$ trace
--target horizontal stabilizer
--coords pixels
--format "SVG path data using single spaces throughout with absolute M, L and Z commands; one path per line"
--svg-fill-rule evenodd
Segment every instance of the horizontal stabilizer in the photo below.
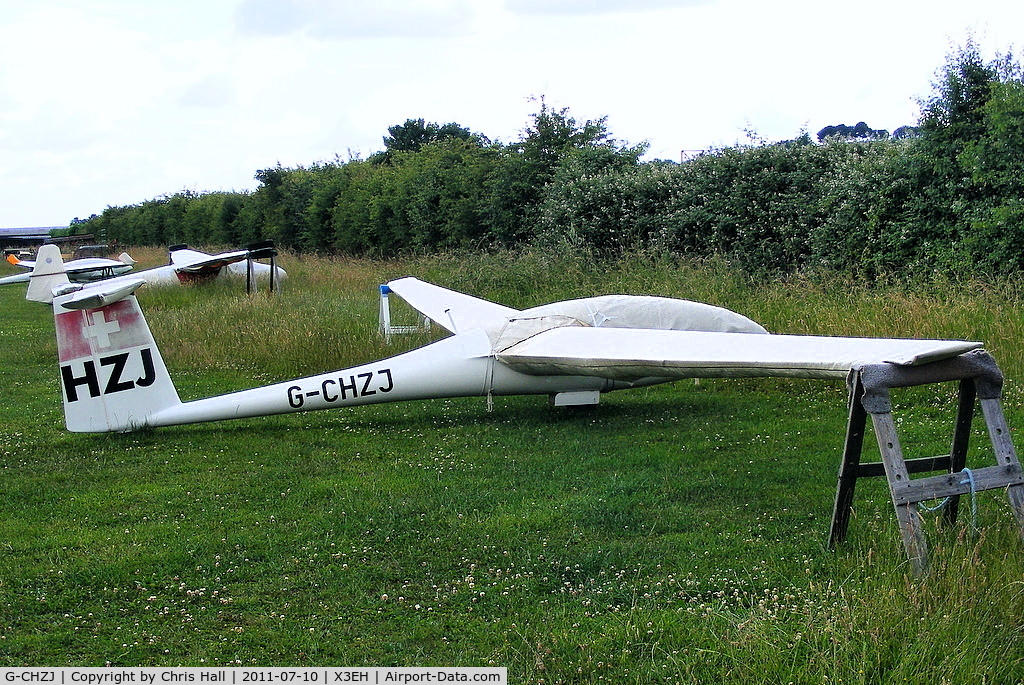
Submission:
M 482 329 L 503 323 L 507 318 L 517 314 L 518 310 L 421 281 L 411 276 L 389 282 L 386 286 L 415 309 L 451 333 L 458 333 L 474 328 Z
M 66 309 L 92 309 L 102 307 L 120 300 L 132 294 L 140 287 L 146 283 L 145 279 L 139 278 L 121 280 L 111 285 L 101 282 L 83 289 L 67 299 L 61 301 L 61 306 Z

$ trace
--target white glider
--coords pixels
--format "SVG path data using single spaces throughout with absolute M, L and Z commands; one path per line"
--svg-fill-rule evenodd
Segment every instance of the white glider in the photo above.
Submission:
M 117 260 L 91 257 L 71 260 L 63 264 L 69 279 L 73 282 L 88 282 L 105 279 L 124 274 L 131 271 L 135 262 L 127 253 L 122 253 Z M 22 260 L 13 255 L 9 255 L 6 260 L 14 266 L 26 269 L 24 273 L 0 278 L 0 285 L 30 282 L 31 272 L 35 266 L 35 260 Z
M 102 280 L 103 284 L 110 284 L 114 289 L 140 278 L 146 284 L 160 286 L 197 283 L 215 278 L 225 273 L 246 278 L 248 287 L 252 288 L 257 280 L 269 280 L 271 289 L 276 289 L 288 274 L 272 260 L 276 254 L 272 243 L 265 241 L 240 250 L 213 255 L 179 246 L 170 248 L 170 264 Z M 55 246 L 45 245 L 40 247 L 30 279 L 27 299 L 47 303 L 52 295 L 50 281 L 46 278 L 67 272 L 66 265 L 62 263 L 59 251 Z M 271 257 L 270 266 L 254 260 L 265 257 Z
M 568 301 L 520 311 L 410 278 L 399 279 L 384 286 L 454 335 L 412 351 L 365 365 L 190 402 L 180 401 L 133 291 L 145 281 L 139 278 L 100 282 L 86 287 L 70 285 L 60 272 L 36 279 L 52 299 L 67 429 L 76 432 L 122 432 L 142 428 L 299 412 L 375 403 L 448 397 L 536 394 L 551 396 L 555 404 L 594 404 L 602 392 L 695 377 L 790 376 L 816 378 L 843 378 L 858 365 L 880 363 L 913 366 L 956 356 L 981 347 L 978 342 L 768 335 L 760 325 L 734 312 L 704 304 L 658 297 L 612 296 Z

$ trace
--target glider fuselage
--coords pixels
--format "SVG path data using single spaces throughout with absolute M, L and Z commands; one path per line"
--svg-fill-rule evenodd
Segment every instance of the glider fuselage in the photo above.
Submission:
M 87 287 L 63 285 L 43 293 L 37 292 L 61 274 L 58 254 L 48 265 L 57 272 L 44 276 L 34 272 L 30 295 L 53 303 L 67 429 L 77 432 L 131 431 L 138 428 L 283 414 L 376 403 L 458 397 L 547 394 L 556 405 L 597 404 L 601 392 L 654 384 L 682 378 L 779 376 L 840 379 L 862 363 L 925 364 L 976 349 L 981 343 L 938 340 L 908 340 L 769 335 L 760 325 L 734 312 L 705 304 L 659 297 L 615 295 L 567 301 L 520 311 L 410 278 L 394 280 L 385 286 L 453 335 L 421 348 L 380 361 L 204 399 L 181 403 L 134 293 L 145 279 L 114 279 Z

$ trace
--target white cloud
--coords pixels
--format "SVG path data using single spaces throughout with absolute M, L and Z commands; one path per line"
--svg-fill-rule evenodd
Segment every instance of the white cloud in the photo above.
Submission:
M 531 15 L 597 15 L 611 13 L 634 13 L 654 10 L 673 9 L 711 4 L 717 0 L 505 0 L 505 6 L 510 12 Z
M 873 127 L 894 129 L 916 116 L 915 97 L 928 94 L 934 72 L 969 28 L 989 51 L 1010 48 L 1024 9 L 998 0 L 861 1 L 853 17 L 848 7 L 807 0 L 362 0 L 177 0 L 173 3 L 126 1 L 35 0 L 8 8 L 0 19 L 0 225 L 55 225 L 115 205 L 132 204 L 184 189 L 252 189 L 254 171 L 281 163 L 287 167 L 380 150 L 387 127 L 418 116 L 441 123 L 453 122 L 507 143 L 516 139 L 538 107 L 528 97 L 545 95 L 550 106 L 569 107 L 578 121 L 606 116 L 614 137 L 632 143 L 650 140 L 652 156 L 678 159 L 680 150 L 735 143 L 748 125 L 770 140 L 792 138 L 805 125 L 812 134 L 825 125 L 863 120 Z
M 218 108 L 229 106 L 236 102 L 236 84 L 230 75 L 224 72 L 219 72 L 202 76 L 197 80 L 184 87 L 178 98 L 180 104 L 191 107 Z
M 471 25 L 477 6 L 470 0 L 348 0 L 341 2 L 333 0 L 243 0 L 238 7 L 235 15 L 238 28 L 243 34 L 260 35 L 283 35 L 299 33 L 322 39 L 419 38 L 425 37 L 442 38 L 466 34 Z

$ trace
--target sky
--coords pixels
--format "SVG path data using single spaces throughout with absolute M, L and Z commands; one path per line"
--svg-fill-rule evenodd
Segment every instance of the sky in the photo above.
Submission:
M 891 130 L 918 121 L 920 100 L 931 95 L 936 74 L 956 48 L 973 38 L 987 58 L 1009 51 L 1022 58 L 1013 36 L 1024 24 L 1024 3 L 1001 0 L 869 0 L 834 4 L 813 0 L 176 0 L 170 3 L 129 0 L 0 0 L 0 227 L 66 226 L 73 219 L 179 192 L 242 191 L 256 189 L 255 172 L 279 165 L 287 168 L 365 157 L 382 149 L 388 127 L 412 119 L 457 124 L 503 143 L 516 142 L 543 101 L 581 121 L 605 117 L 608 130 L 621 144 L 649 144 L 647 158 L 679 160 L 682 152 L 752 142 L 785 140 L 838 123 Z

